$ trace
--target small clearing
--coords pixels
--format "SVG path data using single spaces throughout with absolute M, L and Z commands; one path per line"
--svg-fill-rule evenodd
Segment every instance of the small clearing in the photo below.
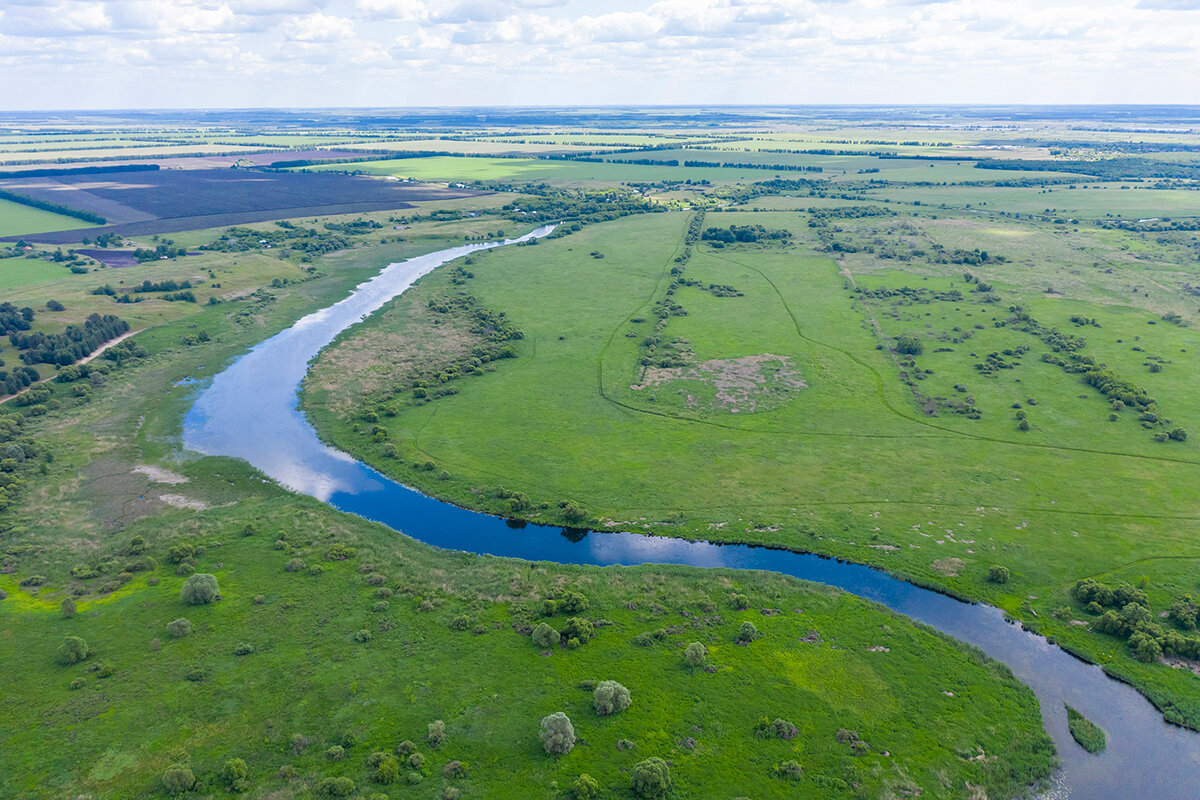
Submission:
M 189 482 L 187 477 L 163 468 L 151 465 L 143 464 L 139 464 L 134 467 L 133 472 L 146 475 L 152 482 L 161 484 L 176 485 Z
M 183 495 L 173 494 L 160 494 L 158 499 L 167 504 L 176 508 L 196 510 L 199 511 L 206 510 L 209 506 L 205 503 L 201 501 L 189 498 Z
M 807 384 L 789 357 L 767 353 L 731 359 L 715 359 L 684 367 L 647 367 L 641 383 L 630 386 L 634 391 L 673 390 L 686 397 L 687 408 L 725 411 L 735 414 L 768 411 L 785 405 L 799 389 L 807 388 Z

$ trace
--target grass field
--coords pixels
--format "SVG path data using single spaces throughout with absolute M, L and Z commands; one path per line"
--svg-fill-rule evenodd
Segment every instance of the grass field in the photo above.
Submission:
M 93 227 L 94 225 L 79 219 L 36 208 L 0 198 L 0 236 L 6 236 L 28 234 Z
M 227 759 L 242 758 L 254 791 L 313 798 L 326 777 L 350 777 L 362 793 L 434 798 L 456 785 L 465 797 L 551 796 L 587 772 L 611 797 L 627 794 L 629 768 L 651 755 L 667 758 L 680 795 L 751 793 L 760 797 L 881 795 L 919 791 L 927 797 L 961 797 L 968 783 L 999 797 L 1019 794 L 1046 775 L 1053 758 L 1033 696 L 1000 666 L 870 603 L 780 577 L 664 568 L 571 568 L 444 553 L 265 483 L 242 464 L 178 452 L 179 423 L 194 394 L 181 380 L 203 380 L 244 349 L 310 309 L 329 304 L 393 254 L 365 247 L 320 259 L 322 277 L 158 326 L 137 337 L 151 355 L 116 372 L 84 399 L 57 390 L 56 407 L 28 420 L 25 435 L 55 454 L 21 474 L 41 475 L 8 517 L 0 619 L 11 680 L 0 701 L 0 795 L 17 798 L 157 796 L 168 765 L 186 764 L 203 796 L 234 796 L 220 776 Z M 538 649 L 523 632 L 541 620 L 563 630 L 573 615 L 595 621 L 596 637 L 577 648 Z M 568 756 L 549 758 L 537 739 L 538 719 L 557 710 L 569 714 L 580 741 Z M 401 788 L 378 782 L 366 761 L 374 751 L 390 752 L 411 739 L 424 762 L 401 770 Z M 613 718 L 596 715 L 585 680 L 616 679 L 630 689 L 634 705 Z M 222 599 L 211 606 L 183 606 L 179 588 L 192 569 L 218 577 Z M 67 635 L 86 639 L 91 655 L 70 668 L 55 663 L 55 651 Z M 755 735 L 763 717 L 795 725 L 792 738 Z M 684 645 L 703 642 L 712 671 L 683 663 Z M 586 596 L 586 609 L 546 611 L 543 599 Z M 429 723 L 444 720 L 446 741 L 436 748 L 426 740 Z M 762 636 L 744 647 L 732 641 L 747 620 Z M 175 639 L 165 627 L 180 616 L 190 620 L 191 635 Z M 180 567 L 169 548 L 185 542 L 199 549 Z M 210 341 L 189 347 L 180 341 L 199 326 L 211 333 Z M 76 595 L 79 613 L 62 619 L 61 600 Z M 455 238 L 416 240 L 410 247 L 433 250 Z M 337 544 L 356 550 L 344 561 L 327 556 Z M 793 760 L 801 769 L 794 779 L 775 770 Z M 453 761 L 466 762 L 465 778 L 445 772 Z M 145 552 L 129 552 L 136 536 L 145 540 Z
M 1188 388 L 1198 377 L 1185 353 L 1200 345 L 1192 328 L 1170 325 L 1137 304 L 1113 302 L 1103 269 L 1070 299 L 1045 293 L 1013 244 L 1008 263 L 972 269 L 1003 299 L 993 304 L 971 293 L 957 265 L 858 270 L 850 254 L 842 265 L 804 244 L 810 229 L 795 212 L 709 214 L 705 224 L 790 227 L 800 235 L 796 246 L 696 247 L 685 276 L 701 285 L 727 285 L 743 294 L 729 298 L 683 284 L 666 295 L 689 217 L 681 213 L 624 219 L 537 246 L 474 257 L 473 278 L 458 286 L 439 273 L 323 354 L 307 382 L 307 404 L 332 440 L 407 482 L 459 503 L 511 514 L 494 487 L 527 494 L 532 506 L 518 515 L 557 522 L 559 505 L 571 499 L 587 508 L 594 525 L 700 538 L 765 542 L 874 563 L 910 578 L 1000 605 L 1141 684 L 1178 718 L 1200 722 L 1196 678 L 1189 671 L 1138 663 L 1115 640 L 1070 623 L 1089 618 L 1068 592 L 1076 580 L 1137 563 L 1149 586 L 1162 586 L 1155 612 L 1196 588 L 1187 561 L 1155 561 L 1163 553 L 1200 560 L 1194 502 L 1200 467 L 1193 442 L 1155 442 L 1155 428 L 1127 410 L 1117 414 L 1095 389 L 1040 357 L 1048 348 L 1037 337 L 1005 322 L 1017 302 L 1044 326 L 1077 332 L 1072 315 L 1102 321 L 1086 328 L 1087 352 L 1146 387 L 1171 425 L 1195 426 L 1200 410 Z M 431 299 L 466 291 L 522 329 L 518 358 L 485 375 L 457 380 L 458 393 L 429 402 L 415 401 L 390 363 L 413 355 L 406 345 L 436 320 L 421 311 Z M 645 337 L 656 335 L 708 372 L 642 367 Z M 915 285 L 927 292 L 963 291 L 959 301 L 877 299 L 857 292 Z M 383 458 L 384 446 L 368 440 L 358 412 L 385 408 L 379 419 L 399 457 Z M 904 334 L 924 341 L 924 353 L 908 366 L 886 348 Z M 917 236 L 942 238 L 951 251 L 961 230 L 933 218 L 922 220 Z M 991 378 L 973 365 L 1024 345 L 1029 352 Z M 688 311 L 655 334 L 655 304 L 666 296 Z M 969 396 L 981 415 L 977 420 L 953 412 L 953 402 Z M 428 460 L 451 476 L 441 482 L 410 466 Z M 995 563 L 1012 570 L 1008 585 L 986 580 Z M 1147 370 L 1148 356 L 1170 360 L 1157 371 Z M 860 242 L 877 235 L 847 223 Z M 908 388 L 900 377 L 916 372 L 923 378 Z M 923 409 L 937 397 L 935 417 Z

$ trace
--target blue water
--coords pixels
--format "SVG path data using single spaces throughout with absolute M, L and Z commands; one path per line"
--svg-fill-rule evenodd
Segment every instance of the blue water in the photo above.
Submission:
M 339 303 L 304 317 L 288 329 L 264 341 L 213 378 L 184 419 L 184 444 L 204 454 L 240 457 L 285 486 L 439 547 L 522 559 L 588 565 L 678 564 L 699 567 L 769 570 L 832 586 L 877 602 L 975 646 L 1006 664 L 1040 699 L 1045 727 L 1057 744 L 1063 766 L 1048 797 L 1092 800 L 1147 798 L 1190 800 L 1200 797 L 1200 735 L 1165 723 L 1156 709 L 1132 688 L 1105 676 L 1100 667 L 1084 664 L 1048 641 L 1009 622 L 995 607 L 966 603 L 911 585 L 872 568 L 808 554 L 739 545 L 724 545 L 627 533 L 569 531 L 545 526 L 516 524 L 442 503 L 392 481 L 348 455 L 324 445 L 298 407 L 297 392 L 311 360 L 344 329 L 366 317 L 436 266 L 492 244 L 463 245 L 390 265 Z M 1107 732 L 1109 748 L 1100 756 L 1087 755 L 1069 736 L 1063 703 L 1071 704 Z M 549 225 L 521 239 L 546 235 Z

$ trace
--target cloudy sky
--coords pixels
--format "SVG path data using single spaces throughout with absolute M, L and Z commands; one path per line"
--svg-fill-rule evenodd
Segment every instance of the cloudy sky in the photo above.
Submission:
M 558 104 L 905 103 L 1200 103 L 1200 0 L 663 0 L 654 3 L 611 0 L 0 0 L 0 109 Z

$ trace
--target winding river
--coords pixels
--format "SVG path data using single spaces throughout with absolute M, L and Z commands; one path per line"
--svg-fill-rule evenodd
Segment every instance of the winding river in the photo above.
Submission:
M 915 586 L 865 566 L 781 550 L 689 541 L 632 533 L 594 532 L 581 536 L 548 526 L 517 526 L 497 518 L 442 503 L 392 481 L 348 455 L 323 444 L 297 405 L 297 391 L 311 360 L 344 329 L 362 320 L 438 265 L 499 242 L 459 246 L 389 265 L 339 303 L 311 314 L 258 345 L 214 377 L 200 393 L 184 422 L 184 446 L 200 453 L 241 458 L 285 486 L 440 547 L 531 560 L 590 565 L 680 564 L 700 567 L 769 570 L 832 586 L 881 604 L 975 646 L 1006 665 L 1038 695 L 1046 728 L 1058 746 L 1063 766 L 1048 797 L 1096 800 L 1144 798 L 1191 800 L 1200 796 L 1200 735 L 1166 723 L 1156 709 L 1132 688 L 1107 677 L 1099 667 L 1081 662 L 1042 637 L 1006 621 L 998 608 L 969 604 Z M 1069 737 L 1064 703 L 1072 705 L 1106 731 L 1109 748 L 1100 756 L 1089 755 Z M 547 235 L 551 225 L 504 244 Z

